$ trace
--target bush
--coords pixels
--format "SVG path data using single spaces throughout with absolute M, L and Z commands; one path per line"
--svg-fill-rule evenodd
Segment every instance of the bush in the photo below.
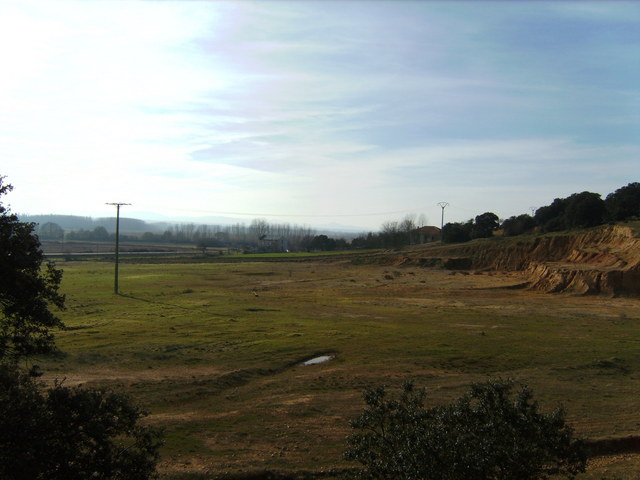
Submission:
M 138 425 L 140 419 L 145 413 L 134 406 L 126 395 L 98 389 L 64 387 L 60 384 L 45 390 L 29 375 L 21 373 L 14 365 L 0 363 L 0 473 L 2 480 L 82 480 L 92 478 L 108 480 L 146 480 L 154 477 L 160 439 L 159 431 L 151 427 Z
M 583 443 L 573 439 L 572 429 L 565 424 L 563 409 L 558 409 L 548 414 L 540 413 L 529 389 L 525 387 L 514 393 L 512 382 L 494 381 L 473 385 L 469 392 L 450 405 L 425 408 L 423 402 L 425 394 L 423 390 L 416 391 L 411 383 L 405 384 L 401 395 L 398 399 L 388 399 L 384 387 L 367 390 L 364 395 L 367 406 L 361 415 L 351 423 L 357 432 L 349 438 L 345 458 L 360 462 L 365 467 L 357 475 L 364 479 L 401 480 L 504 480 L 508 479 L 531 480 L 544 479 L 552 475 L 574 476 L 585 469 L 586 458 Z

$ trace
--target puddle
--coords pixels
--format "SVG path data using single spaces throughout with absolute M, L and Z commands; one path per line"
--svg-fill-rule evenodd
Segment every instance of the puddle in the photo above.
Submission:
M 302 363 L 303 366 L 308 366 L 326 362 L 331 360 L 335 357 L 331 355 L 323 355 L 308 360 L 303 362 Z

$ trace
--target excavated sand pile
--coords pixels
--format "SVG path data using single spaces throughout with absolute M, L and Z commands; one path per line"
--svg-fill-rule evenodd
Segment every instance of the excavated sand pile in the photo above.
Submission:
M 531 261 L 526 270 L 531 280 L 533 288 L 549 292 L 571 292 L 581 294 L 640 295 L 640 239 L 635 237 L 629 227 L 612 226 L 574 236 L 567 241 L 560 259 L 553 261 Z
M 636 237 L 632 228 L 617 225 L 600 227 L 580 233 L 570 232 L 518 239 L 495 239 L 488 241 L 475 241 L 470 243 L 429 248 L 403 257 L 398 263 L 425 266 L 440 266 L 450 269 L 485 269 L 507 271 L 524 271 L 528 277 L 530 288 L 547 292 L 566 292 L 580 294 L 603 294 L 615 296 L 640 296 L 640 238 Z

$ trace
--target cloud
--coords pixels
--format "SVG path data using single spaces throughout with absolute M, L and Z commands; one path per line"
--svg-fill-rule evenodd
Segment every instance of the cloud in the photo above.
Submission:
M 0 4 L 0 52 L 6 60 L 6 73 L 0 79 L 0 156 L 7 162 L 3 172 L 16 187 L 13 200 L 22 211 L 93 214 L 107 201 L 129 201 L 149 211 L 237 212 L 278 215 L 298 221 L 326 215 L 353 215 L 348 221 L 372 228 L 389 219 L 388 212 L 423 213 L 438 219 L 437 201 L 449 201 L 451 218 L 465 219 L 481 210 L 497 210 L 502 215 L 584 189 L 607 193 L 637 178 L 639 66 L 630 60 L 640 53 L 636 14 L 625 4 L 530 3 L 346 2 L 27 2 Z

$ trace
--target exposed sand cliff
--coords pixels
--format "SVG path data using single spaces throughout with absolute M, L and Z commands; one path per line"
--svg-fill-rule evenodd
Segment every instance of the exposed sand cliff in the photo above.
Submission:
M 518 238 L 484 240 L 455 245 L 415 248 L 398 262 L 426 266 L 440 266 L 451 269 L 483 269 L 526 272 L 530 288 L 547 292 L 567 292 L 579 294 L 596 294 L 636 296 L 640 295 L 640 240 L 630 226 L 604 226 L 586 231 Z

